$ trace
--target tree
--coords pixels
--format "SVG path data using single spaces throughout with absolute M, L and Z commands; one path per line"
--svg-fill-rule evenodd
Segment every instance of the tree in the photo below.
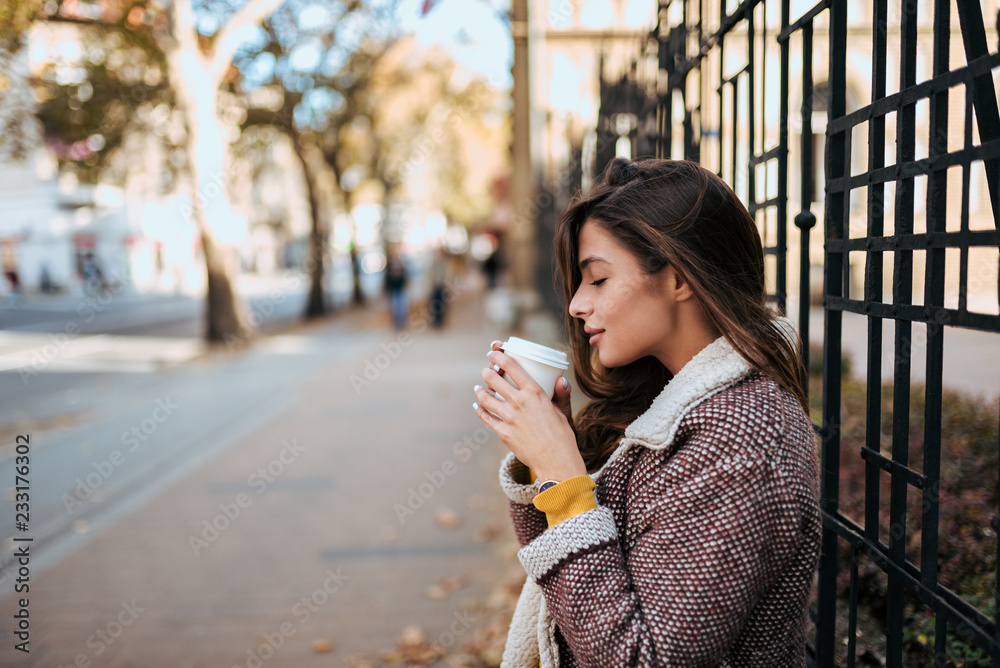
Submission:
M 40 140 L 40 133 L 34 118 L 35 105 L 28 77 L 26 58 L 22 50 L 24 42 L 23 37 L 41 6 L 41 0 L 8 0 L 0 8 L 0 160 L 22 160 Z
M 119 7 L 117 12 L 108 11 L 95 18 L 78 16 L 58 9 L 48 18 L 53 43 L 68 39 L 79 44 L 79 49 L 68 49 L 62 54 L 54 54 L 38 73 L 35 82 L 35 97 L 39 100 L 38 117 L 44 125 L 47 144 L 58 160 L 62 171 L 74 174 L 80 182 L 93 183 L 100 181 L 124 186 L 124 176 L 135 157 L 122 155 L 121 147 L 130 133 L 159 137 L 167 154 L 181 147 L 184 141 L 183 123 L 171 123 L 177 116 L 175 96 L 166 75 L 166 58 L 161 46 L 168 21 L 163 13 L 146 13 L 139 5 Z M 169 177 L 162 180 L 163 191 L 172 188 L 177 170 L 165 169 Z M 61 35 L 58 31 L 70 28 L 73 35 Z M 172 131 L 166 131 L 170 125 L 179 125 Z
M 381 181 L 386 200 L 403 199 L 419 194 L 445 212 L 450 220 L 470 226 L 487 217 L 494 206 L 491 185 L 498 174 L 506 169 L 505 151 L 508 129 L 502 103 L 505 95 L 487 82 L 462 70 L 449 54 L 437 49 L 421 50 L 413 39 L 401 40 L 371 68 L 359 110 L 365 117 L 366 132 L 353 132 L 351 126 L 342 124 L 340 134 L 328 143 L 341 149 L 341 156 L 356 161 L 367 157 L 366 167 L 368 175 Z M 414 182 L 418 175 L 424 183 L 424 190 L 416 194 Z
M 260 35 L 235 59 L 242 76 L 232 79 L 231 90 L 246 100 L 247 107 L 243 128 L 259 125 L 272 125 L 287 135 L 302 167 L 312 218 L 307 268 L 310 276 L 310 287 L 304 311 L 306 319 L 318 317 L 327 311 L 323 286 L 329 232 L 321 208 L 318 182 L 324 167 L 317 159 L 319 135 L 338 123 L 357 114 L 357 98 L 368 82 L 364 74 L 393 41 L 395 29 L 390 26 L 398 0 L 367 4 L 355 2 L 332 6 L 320 5 L 311 0 L 290 0 L 265 23 Z M 341 174 L 328 159 L 325 166 L 333 169 L 337 184 Z
M 130 125 L 129 103 L 117 108 L 115 103 L 131 102 L 131 108 L 147 99 L 145 94 L 165 95 L 183 119 L 184 132 L 180 138 L 186 153 L 185 167 L 192 189 L 190 216 L 199 229 L 208 280 L 205 316 L 205 336 L 209 341 L 244 340 L 253 327 L 241 318 L 217 238 L 234 220 L 223 184 L 230 172 L 227 168 L 226 143 L 217 115 L 220 85 L 231 72 L 233 56 L 246 38 L 247 31 L 274 11 L 284 0 L 250 0 L 236 10 L 225 0 L 203 0 L 198 7 L 203 14 L 227 19 L 221 29 L 208 35 L 200 31 L 192 0 L 174 0 L 170 3 L 141 0 L 110 0 L 92 5 L 66 2 L 45 3 L 42 8 L 51 13 L 41 14 L 31 0 L 15 0 L 33 6 L 32 12 L 16 11 L 17 20 L 24 22 L 26 16 L 56 22 L 72 22 L 84 29 L 100 30 L 105 37 L 119 35 L 119 41 L 110 47 L 122 48 L 122 40 L 148 64 L 163 67 L 162 85 L 144 80 L 145 92 L 138 82 L 128 82 L 100 62 L 90 62 L 89 73 L 99 85 L 97 89 L 89 79 L 70 82 L 79 105 L 61 104 L 60 97 L 71 94 L 63 81 L 42 82 L 55 94 L 43 117 L 49 121 L 47 132 L 59 146 L 78 147 L 60 157 L 78 164 L 84 177 L 92 180 L 106 165 L 105 159 Z M 93 94 L 117 87 L 116 95 Z M 60 134 L 66 132 L 72 135 L 72 143 Z M 58 115 L 68 107 L 64 119 Z M 90 132 L 96 126 L 101 132 Z

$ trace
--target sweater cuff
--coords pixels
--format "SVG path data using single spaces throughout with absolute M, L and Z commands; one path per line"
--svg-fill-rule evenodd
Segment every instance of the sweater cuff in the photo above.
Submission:
M 549 529 L 565 520 L 585 512 L 596 509 L 597 505 L 593 491 L 596 485 L 593 479 L 588 475 L 580 475 L 561 482 L 534 497 L 533 503 L 536 508 L 546 513 Z
M 576 555 L 588 553 L 594 549 L 616 543 L 618 539 L 617 527 L 611 510 L 606 507 L 599 506 L 594 510 L 574 516 L 543 532 L 528 544 L 519 550 L 518 557 L 528 575 L 541 585 L 560 564 Z
M 531 503 L 537 492 L 536 487 L 528 481 L 530 480 L 528 467 L 518 460 L 512 453 L 508 453 L 501 464 L 499 475 L 501 487 L 506 496 L 513 502 L 527 505 Z

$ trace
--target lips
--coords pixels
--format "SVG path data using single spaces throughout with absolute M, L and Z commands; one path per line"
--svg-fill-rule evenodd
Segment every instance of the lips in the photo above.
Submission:
M 603 334 L 605 330 L 601 329 L 593 328 L 588 327 L 590 326 L 585 326 L 584 329 L 585 333 L 590 334 L 590 338 L 589 342 L 592 346 L 600 339 Z

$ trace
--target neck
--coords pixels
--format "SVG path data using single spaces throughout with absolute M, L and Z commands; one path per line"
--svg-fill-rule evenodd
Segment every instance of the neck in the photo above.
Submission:
M 683 308 L 679 309 L 677 322 L 684 324 L 672 336 L 666 337 L 664 345 L 656 355 L 657 359 L 675 376 L 693 358 L 706 347 L 717 339 L 721 334 L 716 327 L 707 320 L 701 307 L 694 299 L 683 303 Z

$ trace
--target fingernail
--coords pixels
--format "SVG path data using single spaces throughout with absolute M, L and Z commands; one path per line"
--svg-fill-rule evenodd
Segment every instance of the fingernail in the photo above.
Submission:
M 562 379 L 562 385 L 564 389 L 568 388 L 568 381 L 564 376 Z
M 502 341 L 500 340 L 495 340 L 490 343 L 491 347 L 498 344 L 502 343 Z
M 486 354 L 486 355 L 488 359 L 491 359 L 491 354 L 492 356 L 493 351 L 491 351 Z
M 473 402 L 472 406 L 475 412 L 479 410 L 479 405 L 477 402 Z
M 500 368 L 498 365 L 494 364 L 492 368 L 493 368 L 494 371 L 499 373 L 500 372 Z
M 474 386 L 474 392 L 477 392 L 480 388 L 481 386 L 477 384 L 477 385 Z

